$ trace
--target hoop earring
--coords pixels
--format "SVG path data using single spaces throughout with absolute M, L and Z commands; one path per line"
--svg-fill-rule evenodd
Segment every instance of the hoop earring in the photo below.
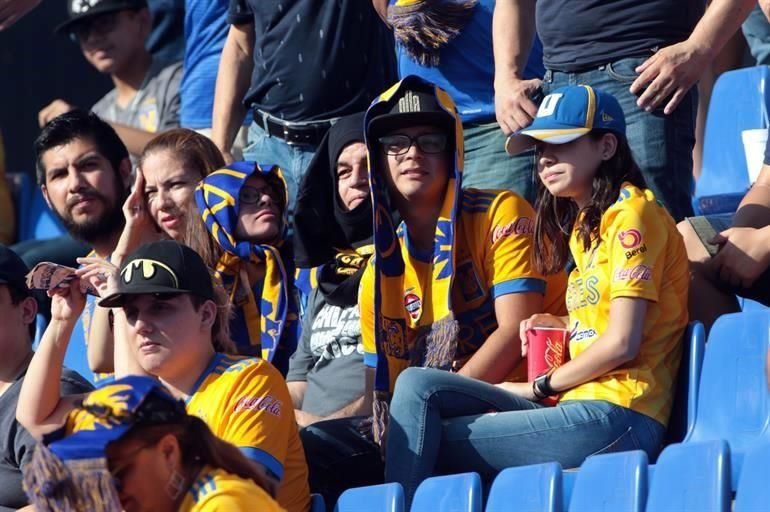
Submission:
M 185 489 L 185 480 L 183 475 L 176 469 L 174 469 L 167 484 L 165 489 L 168 496 L 173 500 L 177 500 Z

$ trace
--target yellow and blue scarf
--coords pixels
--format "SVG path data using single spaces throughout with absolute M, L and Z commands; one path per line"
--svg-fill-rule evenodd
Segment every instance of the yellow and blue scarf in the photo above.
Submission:
M 462 129 L 453 100 L 444 90 L 415 76 L 408 76 L 375 99 L 366 114 L 366 127 L 373 118 L 389 111 L 403 88 L 425 87 L 434 93 L 440 106 L 455 120 L 454 146 L 455 150 L 454 167 L 450 172 L 447 188 L 435 229 L 431 276 L 427 282 L 406 282 L 405 275 L 406 269 L 401 250 L 406 230 L 403 222 L 396 228 L 389 204 L 388 189 L 384 176 L 388 169 L 381 169 L 379 144 L 367 130 L 367 145 L 369 156 L 370 182 L 374 210 L 375 280 L 374 306 L 375 316 L 375 341 L 377 349 L 377 365 L 375 383 L 375 432 L 384 432 L 389 399 L 389 374 L 385 346 L 390 353 L 400 353 L 409 360 L 410 366 L 423 366 L 449 370 L 455 356 L 459 328 L 452 311 L 451 292 L 454 277 L 456 222 L 461 201 L 461 181 L 463 161 L 463 138 Z M 408 293 L 414 293 L 423 303 L 416 313 L 408 312 L 405 303 Z M 421 313 L 431 307 L 432 322 L 423 321 Z
M 224 251 L 214 271 L 229 292 L 231 301 L 237 311 L 233 326 L 233 338 L 240 352 L 247 355 L 258 355 L 285 371 L 284 366 L 296 347 L 298 333 L 297 310 L 293 292 L 292 269 L 287 269 L 279 248 L 283 245 L 287 232 L 287 220 L 286 216 L 287 192 L 280 168 L 276 166 L 260 165 L 254 162 L 235 162 L 227 167 L 211 173 L 202 180 L 195 192 L 197 206 L 208 231 Z M 283 206 L 283 233 L 279 240 L 272 244 L 257 244 L 236 239 L 234 235 L 238 220 L 239 207 L 238 198 L 240 190 L 248 178 L 255 173 L 261 173 L 271 183 L 279 182 L 282 186 Z M 246 269 L 249 262 L 265 265 L 265 277 L 261 283 L 249 283 Z M 280 358 L 275 358 L 280 344 L 283 354 Z M 239 327 L 239 320 L 245 324 L 245 330 Z

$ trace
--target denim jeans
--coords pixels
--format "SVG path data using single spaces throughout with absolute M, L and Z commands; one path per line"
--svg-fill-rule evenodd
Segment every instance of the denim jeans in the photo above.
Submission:
M 290 223 L 293 218 L 293 212 L 299 185 L 318 147 L 317 145 L 290 145 L 279 138 L 270 136 L 262 127 L 252 122 L 248 131 L 248 144 L 243 150 L 243 159 L 249 161 L 254 160 L 263 165 L 270 164 L 278 165 L 281 169 L 287 186 L 288 198 L 288 216 Z
M 514 157 L 509 156 L 504 149 L 505 137 L 497 122 L 481 124 L 463 124 L 465 157 L 462 184 L 463 188 L 493 189 L 511 190 L 526 199 L 534 205 L 536 191 L 535 172 L 535 160 L 533 151 L 528 151 Z
M 421 368 L 409 368 L 399 375 L 391 403 L 387 439 L 385 481 L 402 483 L 408 505 L 421 481 L 436 473 L 478 472 L 485 481 L 490 481 L 500 471 L 507 467 L 557 461 L 565 468 L 577 468 L 589 455 L 639 449 L 645 450 L 652 461 L 659 451 L 665 429 L 661 424 L 647 416 L 605 401 L 592 400 L 564 402 L 555 407 L 546 407 L 519 397 L 490 384 L 441 370 Z
M 756 62 L 756 65 L 766 65 L 770 64 L 770 24 L 758 4 L 757 4 L 742 25 L 742 30 L 750 51 Z
M 324 421 L 315 423 L 300 430 L 300 435 L 305 452 L 309 470 L 309 481 L 311 492 L 321 494 L 324 498 L 327 510 L 331 511 L 342 492 L 349 488 L 380 484 L 384 481 L 384 470 L 379 447 L 373 440 L 371 433 L 371 418 L 358 416 Z
M 664 115 L 663 110 L 665 102 L 652 112 L 647 112 L 636 106 L 637 96 L 630 93 L 629 88 L 637 76 L 635 68 L 647 58 L 626 58 L 607 64 L 596 69 L 578 73 L 568 73 L 546 70 L 542 91 L 546 94 L 562 86 L 586 84 L 613 94 L 619 102 L 625 114 L 627 137 L 635 159 L 641 169 L 648 186 L 668 210 L 677 222 L 688 216 L 692 216 L 691 196 L 694 183 L 692 173 L 692 152 L 695 140 L 694 130 L 697 111 L 697 87 L 690 88 L 672 115 Z

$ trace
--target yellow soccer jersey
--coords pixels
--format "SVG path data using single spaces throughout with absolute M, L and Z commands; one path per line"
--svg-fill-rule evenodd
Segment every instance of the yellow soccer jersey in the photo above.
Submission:
M 618 297 L 642 298 L 649 300 L 640 351 L 636 358 L 593 381 L 578 386 L 564 393 L 561 400 L 605 400 L 649 416 L 666 426 L 670 412 L 673 390 L 681 356 L 681 339 L 688 320 L 687 297 L 689 278 L 688 261 L 683 242 L 671 217 L 649 192 L 625 183 L 618 201 L 605 212 L 600 223 L 600 241 L 586 253 L 574 233 L 569 244 L 577 266 L 570 275 L 567 296 L 571 332 L 570 353 L 574 360 L 607 330 L 611 300 Z
M 188 490 L 178 512 L 280 512 L 284 510 L 270 497 L 268 493 L 251 480 L 244 479 L 220 469 L 216 469 L 206 466 L 200 472 Z
M 508 191 L 465 189 L 456 232 L 454 279 L 452 289 L 452 310 L 460 326 L 456 360 L 463 362 L 471 357 L 497 326 L 493 299 L 511 293 L 536 292 L 545 293 L 544 304 L 545 311 L 555 314 L 565 315 L 564 296 L 567 280 L 563 272 L 545 279 L 534 268 L 531 261 L 532 237 L 535 212 L 525 200 Z M 409 244 L 404 225 L 399 230 L 400 245 L 405 265 L 403 300 L 404 309 L 403 318 L 414 327 L 418 317 L 424 323 L 432 321 L 429 279 L 431 274 L 431 254 L 422 254 Z M 371 260 L 361 280 L 359 302 L 361 310 L 362 336 L 367 366 L 377 367 L 377 356 L 374 337 L 374 267 Z M 387 372 L 379 371 L 375 385 L 378 390 L 392 391 L 396 378 L 409 364 L 409 350 L 414 340 L 404 340 L 405 346 L 389 341 L 386 347 L 380 347 L 387 356 Z M 526 364 L 519 364 L 512 374 L 519 378 L 526 376 Z M 389 333 L 388 340 L 402 340 L 404 335 Z
M 203 419 L 215 435 L 239 448 L 251 459 L 261 464 L 281 481 L 277 496 L 278 502 L 290 512 L 308 511 L 310 501 L 307 466 L 296 423 L 292 404 L 287 387 L 280 373 L 270 364 L 260 359 L 216 354 L 209 366 L 199 378 L 187 402 L 187 412 Z

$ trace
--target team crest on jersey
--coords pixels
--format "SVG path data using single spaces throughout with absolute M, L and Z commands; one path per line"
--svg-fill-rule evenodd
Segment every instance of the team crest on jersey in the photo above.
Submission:
M 422 304 L 420 297 L 408 290 L 404 297 L 404 305 L 411 318 L 416 320 L 420 316 Z

